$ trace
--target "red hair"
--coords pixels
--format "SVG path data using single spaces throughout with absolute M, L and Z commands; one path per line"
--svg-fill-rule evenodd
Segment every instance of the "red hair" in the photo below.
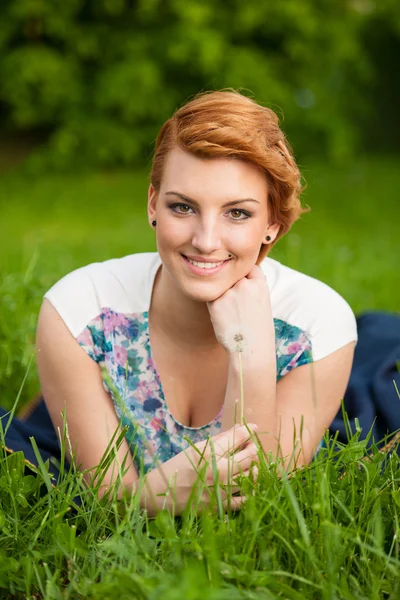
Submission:
M 157 137 L 151 172 L 151 182 L 156 191 L 159 192 L 166 156 L 176 146 L 193 155 L 203 158 L 216 158 L 225 157 L 234 158 L 248 162 L 263 170 L 266 176 L 268 185 L 268 208 L 272 223 L 280 223 L 280 229 L 274 242 L 262 244 L 257 264 L 265 257 L 276 242 L 289 231 L 294 222 L 305 212 L 311 209 L 301 207 L 299 196 L 302 190 L 300 173 L 293 156 L 291 148 L 279 126 L 279 121 L 276 113 L 236 91 L 230 89 L 218 91 L 200 93 L 176 111 L 164 124 Z

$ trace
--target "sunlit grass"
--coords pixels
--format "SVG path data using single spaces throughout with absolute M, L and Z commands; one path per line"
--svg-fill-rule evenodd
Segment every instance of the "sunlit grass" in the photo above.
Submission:
M 328 438 L 312 464 L 285 476 L 276 464 L 260 459 L 257 480 L 242 477 L 241 488 L 247 499 L 240 512 L 221 511 L 218 487 L 212 488 L 209 507 L 198 510 L 195 500 L 177 517 L 173 511 L 162 510 L 152 519 L 140 507 L 138 497 L 127 494 L 117 501 L 118 478 L 107 495 L 98 500 L 96 486 L 92 488 L 83 481 L 83 474 L 73 467 L 68 474 L 62 470 L 57 487 L 52 484 L 50 462 L 43 463 L 38 452 L 39 467 L 35 475 L 25 467 L 22 453 L 7 454 L 0 450 L 0 585 L 18 598 L 158 598 L 161 594 L 167 598 L 242 598 L 332 599 L 396 598 L 400 590 L 399 570 L 400 460 L 396 453 L 389 456 L 373 445 L 366 460 L 366 440 L 360 441 L 358 431 L 345 447 Z M 116 452 L 109 447 L 100 463 L 103 467 Z M 65 458 L 65 441 L 61 442 L 62 463 Z M 6 421 L 4 416 L 0 428 L 0 438 Z M 65 423 L 62 441 L 68 435 Z

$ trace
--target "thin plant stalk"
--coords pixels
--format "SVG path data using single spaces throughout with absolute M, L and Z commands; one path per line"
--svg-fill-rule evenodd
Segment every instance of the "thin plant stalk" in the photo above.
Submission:
M 238 351 L 239 365 L 240 389 L 240 424 L 243 425 L 244 423 L 244 393 L 243 378 L 242 363 L 241 354 L 241 350 Z

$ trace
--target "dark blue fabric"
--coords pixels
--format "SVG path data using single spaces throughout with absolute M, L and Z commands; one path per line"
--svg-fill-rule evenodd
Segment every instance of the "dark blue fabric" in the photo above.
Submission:
M 355 418 L 357 418 L 362 431 L 359 439 L 364 440 L 373 426 L 371 438 L 368 443 L 368 448 L 374 442 L 380 442 L 385 435 L 393 433 L 400 429 L 400 401 L 393 380 L 400 392 L 400 375 L 396 364 L 400 359 L 400 314 L 375 311 L 361 314 L 357 317 L 358 339 L 350 378 L 344 398 L 344 407 L 348 417 L 352 432 L 356 432 Z M 330 426 L 330 434 L 339 431 L 338 441 L 346 443 L 348 439 L 341 409 Z M 400 446 L 396 449 L 399 454 Z
M 38 467 L 38 463 L 35 454 L 29 439 L 30 435 L 34 437 L 44 462 L 54 456 L 59 462 L 61 458 L 59 441 L 43 399 L 42 399 L 25 421 L 14 417 L 5 437 L 5 445 L 13 451 L 23 450 L 26 459 Z M 9 419 L 9 412 L 0 407 L 0 416 L 2 421 L 3 431 Z M 58 470 L 51 464 L 50 472 L 57 474 Z M 67 462 L 66 471 L 69 467 Z
M 358 333 L 359 339 L 355 351 L 355 355 L 351 375 L 344 399 L 344 405 L 353 431 L 355 432 L 355 418 L 357 418 L 362 429 L 361 439 L 365 439 L 374 421 L 373 436 L 369 443 L 380 441 L 388 433 L 392 433 L 400 428 L 400 402 L 393 381 L 395 381 L 400 391 L 400 376 L 395 362 L 400 360 L 400 315 L 376 311 L 362 314 L 357 317 Z M 24 422 L 14 417 L 5 437 L 6 446 L 14 451 L 23 450 L 26 459 L 35 465 L 39 465 L 28 437 L 34 436 L 44 462 L 52 456 L 61 461 L 59 442 L 43 399 Z M 340 409 L 330 428 L 331 435 L 339 430 L 339 441 L 346 443 L 347 437 L 341 410 Z M 51 461 L 50 470 L 55 476 L 54 483 L 58 481 L 59 471 Z M 3 430 L 8 420 L 7 416 L 2 419 Z M 8 412 L 0 408 L 0 418 Z M 69 470 L 69 464 L 65 462 L 65 471 Z

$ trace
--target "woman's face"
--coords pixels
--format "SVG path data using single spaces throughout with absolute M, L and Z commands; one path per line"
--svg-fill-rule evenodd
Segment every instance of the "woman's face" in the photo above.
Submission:
M 268 234 L 274 240 L 279 230 L 279 225 L 269 224 L 267 201 L 268 193 L 266 177 L 257 167 L 240 160 L 223 158 L 209 159 L 198 158 L 176 147 L 167 156 L 161 185 L 158 195 L 151 184 L 149 188 L 148 207 L 149 220 L 157 220 L 156 230 L 157 248 L 164 267 L 175 282 L 188 297 L 205 302 L 215 300 L 239 280 L 247 275 L 256 263 L 262 243 Z M 209 275 L 196 274 L 184 257 L 201 257 L 203 261 L 219 262 L 227 260 L 230 254 L 230 259 L 222 268 Z

